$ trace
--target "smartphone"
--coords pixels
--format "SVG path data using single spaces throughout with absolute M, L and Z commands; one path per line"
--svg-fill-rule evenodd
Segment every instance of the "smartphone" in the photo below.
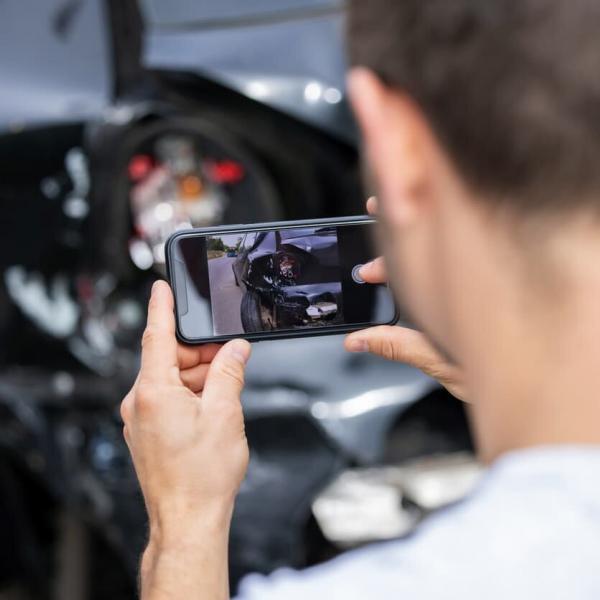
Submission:
M 386 285 L 374 285 L 363 282 L 358 273 L 360 266 L 375 257 L 371 242 L 375 220 L 368 217 L 345 218 L 228 226 L 180 231 L 170 236 L 165 249 L 168 276 L 175 296 L 177 335 L 183 343 L 198 344 L 242 337 L 251 341 L 343 333 L 379 324 L 394 324 L 398 317 L 391 292 Z

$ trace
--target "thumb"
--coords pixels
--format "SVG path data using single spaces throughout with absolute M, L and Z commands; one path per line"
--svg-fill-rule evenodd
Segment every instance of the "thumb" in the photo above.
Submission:
M 445 362 L 429 341 L 422 333 L 409 328 L 394 326 L 377 326 L 351 334 L 346 339 L 345 343 L 346 349 L 352 352 L 368 351 L 390 360 L 407 363 L 427 372 L 432 371 L 439 364 Z
M 204 400 L 225 400 L 229 399 L 238 400 L 244 386 L 245 367 L 251 352 L 251 346 L 246 340 L 238 339 L 227 343 L 218 351 L 209 368 L 202 396 Z

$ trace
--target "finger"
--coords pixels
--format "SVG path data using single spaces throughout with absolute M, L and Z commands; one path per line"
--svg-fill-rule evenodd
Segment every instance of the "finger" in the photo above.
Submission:
M 387 282 L 387 274 L 383 257 L 379 257 L 365 264 L 360 268 L 359 275 L 365 282 L 374 284 Z
M 244 385 L 245 366 L 250 355 L 251 350 L 250 345 L 247 341 L 239 339 L 230 341 L 221 348 L 210 365 L 206 378 L 202 399 L 206 402 L 215 402 L 227 400 L 234 400 L 238 401 Z
M 222 344 L 211 343 L 198 346 L 188 346 L 179 344 L 177 350 L 178 363 L 180 369 L 188 369 L 197 365 L 211 362 L 218 351 L 222 346 Z
M 463 374 L 460 368 L 444 359 L 423 334 L 414 330 L 407 328 L 388 326 L 381 326 L 368 329 L 349 335 L 345 340 L 345 348 L 351 352 L 371 352 L 387 359 L 405 363 L 417 368 L 438 381 L 454 396 L 465 401 L 469 401 Z
M 378 355 L 390 360 L 406 363 L 428 373 L 439 370 L 448 364 L 423 334 L 410 328 L 391 326 L 377 326 L 348 335 L 345 341 L 345 348 L 352 352 L 363 352 L 367 351 Z
M 163 281 L 156 281 L 153 286 L 148 308 L 148 316 L 147 325 L 142 338 L 142 353 L 140 375 L 140 380 L 163 382 L 171 382 L 179 379 L 178 374 L 177 349 L 178 345 L 175 336 L 175 325 L 173 296 L 169 285 Z
M 377 198 L 376 196 L 373 196 L 369 197 L 366 203 L 367 213 L 370 215 L 375 216 L 377 215 L 378 203 Z
M 194 366 L 195 367 L 180 371 L 180 377 L 183 384 L 195 393 L 202 391 L 204 387 L 206 378 L 210 367 L 210 363 L 202 363 Z

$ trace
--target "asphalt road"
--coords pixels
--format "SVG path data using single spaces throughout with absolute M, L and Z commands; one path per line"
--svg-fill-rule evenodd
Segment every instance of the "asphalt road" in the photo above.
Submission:
M 239 334 L 243 332 L 240 314 L 240 309 L 243 293 L 242 288 L 236 286 L 232 268 L 235 258 L 223 256 L 219 258 L 210 259 L 208 263 L 211 292 L 211 300 L 213 323 L 215 334 Z

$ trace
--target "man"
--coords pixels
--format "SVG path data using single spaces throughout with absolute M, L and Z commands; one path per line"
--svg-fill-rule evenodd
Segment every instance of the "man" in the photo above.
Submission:
M 284 572 L 248 580 L 239 590 L 243 599 L 486 598 L 600 599 L 600 306 L 600 168 L 600 5 L 592 0 L 389 0 L 350 1 L 351 99 L 365 139 L 365 151 L 379 193 L 380 236 L 388 274 L 401 302 L 433 342 L 402 328 L 378 328 L 351 334 L 345 342 L 350 351 L 370 351 L 418 365 L 472 401 L 472 425 L 480 458 L 492 466 L 470 498 L 429 520 L 411 538 L 355 552 L 303 573 Z M 227 599 L 227 534 L 236 492 L 249 460 L 239 399 L 250 346 L 239 339 L 222 347 L 181 348 L 175 342 L 170 288 L 159 282 L 152 293 L 140 375 L 122 407 L 126 435 L 146 501 L 150 523 L 150 540 L 142 562 L 143 599 Z M 361 271 L 365 279 L 378 282 L 386 276 L 379 260 Z

